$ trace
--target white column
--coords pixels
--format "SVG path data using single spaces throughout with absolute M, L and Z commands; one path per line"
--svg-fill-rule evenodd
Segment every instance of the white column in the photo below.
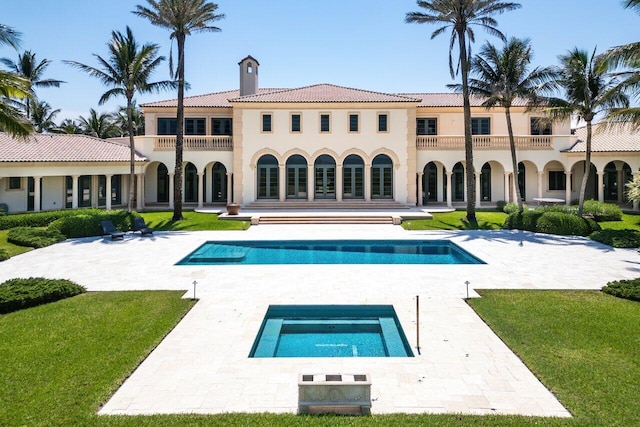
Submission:
M 136 196 L 136 210 L 139 211 L 143 209 L 143 195 L 142 197 L 144 184 L 143 181 L 143 174 L 136 174 L 137 187 Z
M 423 178 L 424 174 L 425 173 L 421 172 L 417 174 L 418 180 L 418 200 L 417 205 L 419 206 L 423 206 Z
M 442 182 L 441 182 L 443 175 L 443 167 L 439 163 L 436 167 L 437 172 L 436 173 L 436 200 L 439 202 L 443 202 L 445 198 L 444 193 L 443 195 L 444 186 Z
M 480 180 L 481 176 L 481 172 L 475 172 L 475 182 L 476 202 L 476 207 L 481 207 L 481 182 Z
M 286 165 L 279 165 L 279 171 L 278 169 L 279 175 L 279 201 L 283 203 L 286 199 L 286 191 L 287 187 L 286 180 Z
M 544 171 L 539 171 L 537 174 L 537 196 L 538 198 L 542 198 L 543 187 L 543 183 Z
M 313 164 L 309 164 L 307 169 L 308 173 L 308 179 L 307 183 L 308 191 L 308 201 L 313 201 L 314 199 L 314 166 Z
M 233 202 L 233 188 L 232 173 L 226 173 L 227 181 L 227 203 L 229 203 Z
M 213 199 L 213 189 L 211 184 L 213 183 L 213 173 L 212 168 L 210 165 L 208 168 L 208 173 L 205 171 L 203 183 L 204 182 L 206 181 L 206 177 L 209 176 L 210 185 L 206 185 L 206 192 L 204 196 L 204 202 L 207 203 L 212 203 Z
M 571 172 L 569 171 L 570 172 L 565 172 L 565 188 L 566 186 L 565 193 L 565 202 L 568 206 L 571 202 Z
M 174 208 L 174 188 L 175 184 L 174 181 L 175 177 L 175 173 L 168 173 L 169 185 L 169 208 L 172 209 Z
M 112 208 L 112 185 L 111 180 L 113 175 L 105 175 L 105 182 L 106 206 L 105 205 L 106 210 L 111 210 Z
M 598 191 L 598 201 L 600 202 L 604 202 L 604 172 L 602 171 L 597 171 Z
M 371 178 L 372 170 L 371 165 L 366 164 L 365 167 L 364 186 L 365 184 L 365 201 L 369 202 L 371 199 Z
M 340 202 L 341 201 L 343 200 L 343 165 L 341 164 L 336 166 L 336 201 Z
M 40 200 L 41 186 L 41 177 L 39 176 L 35 176 L 33 177 L 34 181 L 34 212 L 40 212 L 41 210 Z
M 623 179 L 623 170 L 621 170 L 623 169 L 617 170 L 617 192 L 618 204 L 622 205 L 624 200 L 624 194 L 626 190 L 625 183 Z
M 204 207 L 203 206 L 204 192 L 204 172 L 199 172 L 197 173 L 198 179 L 198 203 L 197 207 L 200 208 Z
M 452 172 L 446 172 L 447 187 L 446 192 L 446 202 L 448 207 L 452 207 Z
M 78 182 L 79 176 L 77 175 L 73 175 L 72 178 L 72 209 L 77 209 L 78 207 Z
M 504 186 L 505 198 L 505 202 L 508 203 L 510 202 L 510 192 L 509 173 L 504 172 Z

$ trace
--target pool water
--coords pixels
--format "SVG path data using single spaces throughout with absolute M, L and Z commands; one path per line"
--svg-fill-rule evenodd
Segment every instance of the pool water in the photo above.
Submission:
M 414 357 L 392 305 L 365 305 L 361 306 L 345 305 L 271 305 L 268 309 L 249 356 L 257 358 L 274 357 L 278 358 L 287 357 Z
M 281 240 L 279 241 L 210 241 L 205 243 L 177 263 L 177 265 L 271 264 L 484 264 L 484 262 L 448 240 Z

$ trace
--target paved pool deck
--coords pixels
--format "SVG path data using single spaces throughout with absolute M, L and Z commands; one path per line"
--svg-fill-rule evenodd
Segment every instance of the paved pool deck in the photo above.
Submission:
M 122 242 L 103 238 L 74 239 L 0 262 L 0 282 L 13 277 L 39 276 L 70 279 L 87 287 L 89 291 L 183 289 L 187 298 L 193 296 L 193 281 L 197 281 L 197 304 L 100 410 L 101 414 L 144 414 L 253 412 L 295 413 L 297 409 L 297 379 L 299 374 L 369 373 L 372 380 L 372 413 L 433 413 L 512 414 L 555 417 L 571 416 L 563 406 L 465 303 L 466 281 L 470 281 L 470 296 L 478 296 L 473 289 L 599 289 L 610 280 L 640 277 L 640 256 L 633 250 L 615 249 L 583 238 L 550 236 L 518 231 L 407 231 L 391 225 L 263 225 L 236 232 L 156 232 L 152 238 L 128 233 Z M 416 358 L 315 358 L 251 359 L 247 357 L 269 304 L 393 304 Z M 338 239 L 435 239 L 448 238 L 486 262 L 482 265 L 333 265 L 175 266 L 176 262 L 207 240 Z M 420 297 L 420 353 L 416 351 L 416 296 Z

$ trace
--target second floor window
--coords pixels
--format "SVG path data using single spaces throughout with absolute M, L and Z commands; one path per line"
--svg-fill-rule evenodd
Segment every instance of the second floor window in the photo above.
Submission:
M 263 114 L 262 117 L 262 132 L 272 132 L 272 115 L 270 114 Z
M 349 132 L 358 132 L 359 130 L 359 118 L 358 114 L 350 114 L 349 117 Z
M 416 131 L 417 135 L 437 135 L 437 118 L 417 118 L 416 121 Z
M 176 135 L 176 118 L 157 118 L 157 135 Z
M 299 114 L 292 114 L 291 117 L 291 132 L 296 133 L 302 132 L 301 131 L 301 115 Z
M 530 118 L 530 135 L 552 135 L 552 127 L 551 123 L 546 123 L 542 122 L 539 118 Z
M 211 131 L 212 135 L 227 135 L 232 136 L 232 118 L 212 118 L 212 126 Z
M 388 115 L 386 114 L 379 114 L 378 117 L 378 132 L 388 132 Z
M 205 118 L 185 118 L 185 122 L 184 133 L 186 135 L 205 135 L 206 133 L 205 122 Z
M 490 135 L 490 118 L 472 118 L 471 121 L 472 135 Z
M 330 132 L 330 115 L 328 114 L 321 114 L 320 117 L 320 132 Z

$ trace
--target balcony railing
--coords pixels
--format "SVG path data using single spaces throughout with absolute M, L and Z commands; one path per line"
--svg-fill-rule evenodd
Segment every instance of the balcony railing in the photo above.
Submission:
M 417 150 L 464 150 L 464 136 L 421 135 L 417 137 Z M 552 136 L 545 135 L 543 136 L 533 135 L 535 136 L 514 136 L 517 150 L 548 150 L 553 149 L 552 142 Z M 473 135 L 473 148 L 476 149 L 496 150 L 509 149 L 509 140 L 508 136 L 487 135 Z
M 233 147 L 232 136 L 184 136 L 184 141 L 183 150 L 188 151 L 232 151 Z M 175 149 L 176 136 L 155 136 L 154 149 L 156 151 L 174 151 Z

